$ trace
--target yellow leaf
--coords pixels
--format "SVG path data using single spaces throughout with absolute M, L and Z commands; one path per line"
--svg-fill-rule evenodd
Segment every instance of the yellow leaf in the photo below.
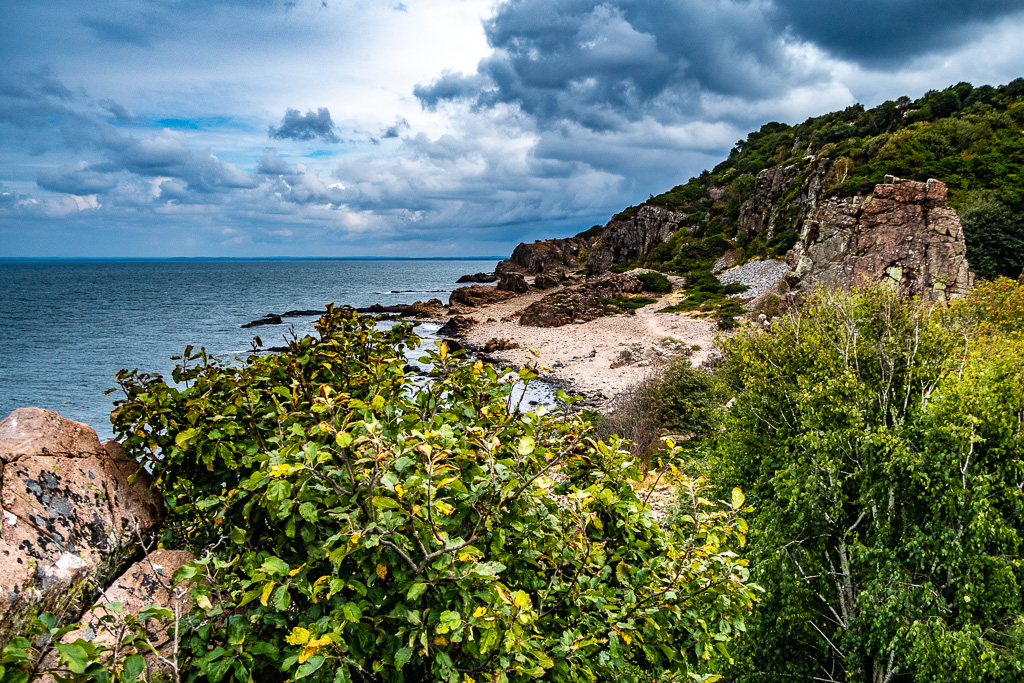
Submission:
M 261 598 L 260 598 L 262 606 L 267 606 L 267 602 L 274 587 L 275 583 L 271 581 L 266 584 L 261 594 Z
M 294 576 L 300 572 L 306 565 L 306 563 L 305 563 L 299 567 L 294 569 L 289 572 L 289 576 Z
M 381 411 L 384 407 L 385 401 L 384 397 L 378 394 L 372 399 L 371 403 L 371 407 L 373 411 L 377 412 Z
M 507 604 L 511 605 L 512 603 L 508 592 L 501 588 L 502 587 L 497 587 L 497 591 L 499 596 L 501 600 Z
M 271 466 L 268 472 L 269 476 L 277 478 L 284 477 L 290 475 L 295 469 L 292 465 L 286 464 L 277 464 Z
M 350 539 L 350 543 L 353 544 L 359 543 L 358 542 L 361 536 L 361 532 L 357 532 L 353 534 L 353 535 Z
M 310 639 L 311 634 L 307 629 L 300 627 L 295 627 L 290 635 L 286 636 L 286 642 L 292 645 L 305 645 Z
M 207 596 L 203 595 L 204 596 L 199 596 L 196 600 L 196 604 L 200 607 L 205 610 L 212 610 L 213 606 L 211 602 Z
M 526 607 L 531 605 L 531 601 L 528 594 L 521 590 L 516 593 L 513 603 L 515 607 L 520 608 Z
M 473 614 L 473 618 L 478 618 L 486 614 L 487 610 L 486 608 L 481 606 L 476 609 Z
M 325 635 L 322 638 L 310 641 L 305 646 L 299 656 L 299 663 L 303 663 L 318 651 L 322 647 L 331 643 L 332 642 L 329 636 Z
M 441 636 L 436 636 L 433 642 L 435 645 L 442 646 L 447 645 L 448 641 L 445 637 Z
M 404 487 L 400 484 L 396 484 L 394 488 L 396 493 L 399 497 L 403 496 L 405 491 Z
M 388 571 L 386 566 L 379 564 L 377 564 L 376 568 L 376 572 L 377 576 L 381 579 L 385 579 Z
M 462 683 L 476 683 L 474 678 L 473 680 L 469 675 L 464 673 L 464 678 Z

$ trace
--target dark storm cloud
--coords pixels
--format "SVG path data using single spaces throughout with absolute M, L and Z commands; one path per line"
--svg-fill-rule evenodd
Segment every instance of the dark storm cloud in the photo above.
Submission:
M 732 99 L 749 102 L 773 98 L 783 91 L 827 80 L 828 74 L 811 61 L 794 58 L 794 48 L 806 43 L 859 64 L 875 64 L 881 59 L 917 57 L 936 47 L 951 48 L 978 37 L 979 27 L 1022 10 L 1019 2 L 984 0 L 969 3 L 950 0 L 851 0 L 839 3 L 812 0 L 652 0 L 513 0 L 500 4 L 484 28 L 493 52 L 479 63 L 476 74 L 446 73 L 428 85 L 420 85 L 413 92 L 425 108 L 434 109 L 445 100 L 471 100 L 478 108 L 513 103 L 546 126 L 569 120 L 593 130 L 620 130 L 625 124 L 649 117 L 662 122 L 689 120 L 705 115 L 707 99 Z
M 75 195 L 85 195 L 105 193 L 113 189 L 118 183 L 116 176 L 108 173 L 102 173 L 88 167 L 84 161 L 72 166 L 66 166 L 61 168 L 40 173 L 37 179 L 37 184 L 44 189 Z
M 335 127 L 328 108 L 319 108 L 316 113 L 310 110 L 304 115 L 294 109 L 288 109 L 280 125 L 276 127 L 270 126 L 268 130 L 269 136 L 275 139 L 286 139 L 306 141 L 317 139 L 330 143 L 339 143 L 340 139 L 335 132 Z
M 776 0 L 773 14 L 778 28 L 786 29 L 836 55 L 863 64 L 876 64 L 883 59 L 910 58 L 935 50 L 944 50 L 977 36 L 988 25 L 1024 10 L 1018 0 L 846 0 L 842 2 L 823 2 L 819 0 Z
M 542 121 L 574 120 L 594 129 L 612 129 L 647 116 L 662 118 L 696 113 L 703 92 L 748 98 L 763 97 L 792 75 L 785 59 L 782 40 L 771 27 L 762 1 L 708 1 L 626 0 L 610 3 L 585 2 L 581 0 L 522 0 L 503 4 L 484 26 L 494 53 L 480 62 L 476 75 L 446 74 L 428 86 L 420 86 L 415 92 L 425 107 L 435 107 L 440 100 L 473 97 L 479 106 L 513 102 Z

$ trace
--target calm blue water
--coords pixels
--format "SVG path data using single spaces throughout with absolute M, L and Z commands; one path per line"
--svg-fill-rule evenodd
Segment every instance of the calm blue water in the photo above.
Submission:
M 0 262 L 0 420 L 17 407 L 34 406 L 60 411 L 65 417 L 91 424 L 104 439 L 112 436 L 108 417 L 114 395 L 105 397 L 104 391 L 115 385 L 115 372 L 124 367 L 169 374 L 174 365 L 169 356 L 180 355 L 186 345 L 205 346 L 209 352 L 227 357 L 245 353 L 254 334 L 258 334 L 266 346 L 281 345 L 291 323 L 300 335 L 311 332 L 314 318 L 288 318 L 285 325 L 243 329 L 239 326 L 266 314 L 298 309 L 319 309 L 330 302 L 355 306 L 408 303 L 436 297 L 445 302 L 459 275 L 493 270 L 498 260 L 166 260 L 154 261 Z M 437 325 L 424 327 L 428 335 Z M 416 290 L 408 293 L 391 293 L 397 290 Z

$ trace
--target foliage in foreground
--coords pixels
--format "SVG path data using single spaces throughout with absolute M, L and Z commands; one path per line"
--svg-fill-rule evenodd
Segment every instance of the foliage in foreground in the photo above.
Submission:
M 727 374 L 738 394 L 720 443 L 722 476 L 745 485 L 756 514 L 751 541 L 755 578 L 767 592 L 742 646 L 733 681 L 1020 681 L 1024 675 L 1024 560 L 1020 551 L 1024 528 L 1024 348 L 1020 334 L 1024 297 L 1019 286 L 1006 279 L 979 286 L 968 299 L 949 309 L 931 308 L 883 289 L 814 295 L 799 314 L 775 319 L 771 331 L 747 330 L 724 342 Z
M 724 506 L 707 501 L 704 481 L 680 480 L 689 502 L 678 528 L 662 528 L 628 480 L 637 476 L 633 462 L 616 445 L 591 440 L 589 424 L 566 413 L 522 412 L 510 399 L 511 385 L 489 368 L 447 355 L 447 346 L 427 355 L 434 366 L 432 382 L 419 386 L 404 375 L 404 350 L 417 342 L 407 327 L 377 332 L 370 320 L 329 311 L 318 324 L 319 337 L 294 340 L 286 353 L 252 357 L 234 366 L 188 351 L 173 377 L 186 388 L 169 387 L 159 376 L 125 372 L 114 425 L 129 452 L 150 469 L 166 496 L 170 520 L 164 543 L 198 550 L 205 558 L 179 575 L 195 577 L 196 607 L 182 637 L 183 663 L 192 680 L 273 680 L 275 676 L 314 681 L 416 681 L 633 680 L 639 672 L 662 680 L 701 679 L 724 662 L 755 598 L 738 551 L 745 543 L 742 493 Z

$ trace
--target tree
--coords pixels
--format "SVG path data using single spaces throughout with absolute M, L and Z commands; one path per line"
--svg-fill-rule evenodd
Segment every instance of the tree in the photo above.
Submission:
M 511 398 L 511 384 L 489 367 L 452 356 L 444 345 L 426 355 L 433 368 L 431 382 L 422 385 L 405 376 L 405 350 L 419 343 L 406 326 L 376 331 L 373 320 L 330 310 L 318 323 L 318 337 L 293 340 L 286 351 L 226 365 L 188 348 L 170 386 L 158 376 L 129 372 L 118 375 L 125 397 L 119 401 L 114 423 L 128 451 L 153 472 L 167 499 L 170 521 L 164 543 L 190 547 L 205 556 L 178 576 L 195 577 L 193 625 L 182 641 L 194 677 L 242 682 L 280 675 L 312 681 L 553 681 L 675 679 L 689 674 L 700 680 L 728 659 L 728 645 L 741 630 L 755 595 L 737 550 L 746 542 L 740 491 L 724 506 L 707 501 L 704 481 L 680 480 L 688 502 L 681 526 L 662 528 L 628 480 L 638 474 L 614 438 L 609 444 L 590 439 L 591 425 L 567 412 L 522 412 Z M 526 382 L 535 375 L 526 369 L 517 377 Z
M 1019 681 L 1024 667 L 1024 605 L 1021 546 L 1024 517 L 1024 468 L 1021 417 L 1024 412 L 1024 345 L 1000 321 L 1002 307 L 989 307 L 984 293 L 947 309 L 905 299 L 880 287 L 852 292 L 812 294 L 801 312 L 775 320 L 771 331 L 744 331 L 725 341 L 726 371 L 737 393 L 721 442 L 720 463 L 727 479 L 744 483 L 755 510 L 750 552 L 756 579 L 767 592 L 739 655 L 734 680 L 900 681 Z M 1021 307 L 1020 289 L 1005 280 L 988 292 Z

